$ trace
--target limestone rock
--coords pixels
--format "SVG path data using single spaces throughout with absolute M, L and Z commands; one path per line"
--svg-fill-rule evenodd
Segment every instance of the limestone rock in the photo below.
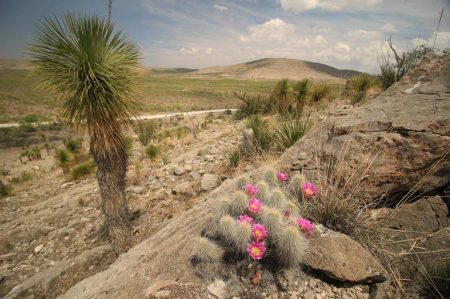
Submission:
M 210 284 L 207 288 L 208 292 L 216 298 L 218 299 L 227 298 L 226 285 L 223 280 L 216 280 Z
M 376 157 L 365 175 L 366 179 L 361 182 L 362 197 L 369 201 L 378 199 L 381 194 L 387 193 L 395 201 L 400 199 L 406 192 L 414 187 L 420 179 L 425 178 L 415 191 L 419 193 L 437 189 L 446 186 L 450 181 L 450 159 L 443 157 L 450 150 L 450 95 L 448 82 L 450 82 L 450 53 L 439 57 L 433 54 L 423 59 L 416 69 L 407 74 L 402 80 L 374 99 L 362 106 L 330 113 L 323 124 L 314 128 L 284 154 L 279 168 L 303 171 L 310 179 L 322 174 L 314 158 L 336 160 L 343 151 L 348 152 L 348 159 L 345 159 L 349 171 L 372 156 Z M 420 87 L 409 93 L 404 92 L 420 81 Z M 433 173 L 427 175 L 432 165 Z
M 304 258 L 304 263 L 313 269 L 323 273 L 330 278 L 341 281 L 356 283 L 370 283 L 381 282 L 386 279 L 383 268 L 380 262 L 367 250 L 363 246 L 346 235 L 337 232 L 327 231 L 326 233 L 312 238 L 310 242 L 310 246 Z
M 176 194 L 192 195 L 194 191 L 193 190 L 191 183 L 187 182 L 183 182 L 183 183 L 176 185 L 173 190 Z
M 208 191 L 213 189 L 219 185 L 219 179 L 218 175 L 212 174 L 204 174 L 201 181 L 201 189 L 205 191 Z
M 44 245 L 42 244 L 39 245 L 34 248 L 35 255 L 36 254 L 38 254 L 44 247 Z

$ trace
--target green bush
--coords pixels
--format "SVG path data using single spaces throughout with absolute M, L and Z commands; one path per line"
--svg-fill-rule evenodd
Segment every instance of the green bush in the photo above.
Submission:
M 420 45 L 408 51 L 404 51 L 399 55 L 394 48 L 390 38 L 389 40 L 389 45 L 391 50 L 394 57 L 394 63 L 391 62 L 389 53 L 386 55 L 382 55 L 379 63 L 380 69 L 380 74 L 379 79 L 383 88 L 386 89 L 396 82 L 397 82 L 408 72 L 412 69 L 419 63 L 423 56 L 428 53 L 433 51 L 433 49 L 425 46 L 424 45 Z
M 73 167 L 70 173 L 71 177 L 73 180 L 77 180 L 92 173 L 95 167 L 94 168 L 94 164 L 92 161 L 88 161 L 88 162 L 81 163 Z
M 4 184 L 0 179 L 0 198 L 8 196 L 11 194 L 12 188 L 8 185 Z
M 82 138 L 69 138 L 65 140 L 64 139 L 64 144 L 67 150 L 74 154 L 77 154 L 81 152 L 82 148 Z
M 252 129 L 255 139 L 257 150 L 267 151 L 273 146 L 274 136 L 268 123 L 268 122 L 257 115 L 251 115 L 247 120 L 245 126 L 248 129 Z
M 371 76 L 368 74 L 364 73 L 354 77 L 350 80 L 350 89 L 349 94 L 351 98 L 351 102 L 352 104 L 356 104 L 364 100 L 367 94 L 368 90 L 376 84 L 375 79 Z
M 327 83 L 323 82 L 319 82 L 319 83 L 314 84 L 311 93 L 311 98 L 314 103 L 318 103 L 330 96 L 331 92 L 331 88 Z
M 138 137 L 138 139 L 143 146 L 147 146 L 148 144 L 154 137 L 158 126 L 157 125 L 154 121 L 150 120 L 151 121 L 141 121 L 137 122 L 137 124 L 133 126 L 134 131 Z
M 158 146 L 151 144 L 146 148 L 145 152 L 150 159 L 154 159 L 158 156 L 160 152 L 160 148 Z
M 18 176 L 13 176 L 12 178 L 12 182 L 16 184 L 22 183 L 31 180 L 33 178 L 33 174 L 32 174 L 28 172 L 24 171 Z
M 279 121 L 278 125 L 276 129 L 276 134 L 283 148 L 288 148 L 295 144 L 295 142 L 304 136 L 311 126 L 312 122 L 309 116 L 304 117 L 288 116 Z
M 58 149 L 56 152 L 56 153 L 55 157 L 57 161 L 59 166 L 62 168 L 64 173 L 68 173 L 70 169 L 71 162 L 72 162 L 74 158 L 73 154 L 69 151 L 65 149 Z
M 239 148 L 237 148 L 233 150 L 228 154 L 228 158 L 230 167 L 235 168 L 240 164 L 241 154 Z

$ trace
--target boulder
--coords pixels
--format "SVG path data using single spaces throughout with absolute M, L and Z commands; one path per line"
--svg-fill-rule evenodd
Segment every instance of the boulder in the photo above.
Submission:
M 205 191 L 207 191 L 211 190 L 215 188 L 219 185 L 219 176 L 214 174 L 204 174 L 201 181 L 201 189 Z
M 448 185 L 450 181 L 450 160 L 448 154 L 450 147 L 450 95 L 448 82 L 450 82 L 450 53 L 439 57 L 434 54 L 424 58 L 415 70 L 409 73 L 399 82 L 366 104 L 352 109 L 338 109 L 329 113 L 323 124 L 316 126 L 298 142 L 286 151 L 280 164 L 280 168 L 295 171 L 301 171 L 312 179 L 322 174 L 321 167 L 316 161 L 328 162 L 338 160 L 341 155 L 345 155 L 344 164 L 349 173 L 359 165 L 367 169 L 367 173 L 362 174 L 363 179 L 360 185 L 362 191 L 361 196 L 369 201 L 377 200 L 382 194 L 387 194 L 392 203 L 398 202 L 409 190 L 415 187 L 418 193 L 434 190 Z M 417 82 L 422 82 L 412 92 L 405 92 L 415 86 Z M 422 179 L 421 185 L 415 185 Z
M 386 280 L 385 272 L 380 262 L 367 250 L 363 246 L 346 235 L 328 230 L 326 232 L 315 236 L 311 239 L 309 248 L 303 260 L 304 264 L 311 268 L 324 274 L 330 278 L 340 281 L 355 283 L 374 283 Z

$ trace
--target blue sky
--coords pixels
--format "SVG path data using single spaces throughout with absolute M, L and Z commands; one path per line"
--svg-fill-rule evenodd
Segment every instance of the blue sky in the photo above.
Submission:
M 113 0 L 113 20 L 117 27 L 125 30 L 130 38 L 139 45 L 143 54 L 143 63 L 149 66 L 198 68 L 207 66 L 233 64 L 268 57 L 287 57 L 324 63 L 337 67 L 372 72 L 377 72 L 377 57 L 388 49 L 385 41 L 391 35 L 396 47 L 403 50 L 422 43 L 432 44 L 440 11 L 445 6 L 445 10 L 436 45 L 440 48 L 450 47 L 450 0 L 444 0 L 210 0 Z M 37 22 L 46 16 L 66 12 L 96 14 L 103 16 L 107 15 L 107 0 L 0 0 L 0 58 L 21 58 L 27 43 L 31 41 Z

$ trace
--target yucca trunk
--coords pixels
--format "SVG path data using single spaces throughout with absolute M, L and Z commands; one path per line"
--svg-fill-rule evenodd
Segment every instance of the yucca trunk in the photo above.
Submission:
M 116 131 L 114 136 L 106 136 L 104 132 L 98 134 L 94 133 L 91 137 L 91 151 L 97 166 L 97 181 L 99 186 L 101 198 L 101 207 L 105 218 L 105 222 L 111 241 L 113 248 L 117 254 L 125 253 L 131 246 L 131 226 L 128 207 L 128 202 L 126 196 L 126 179 L 127 156 L 120 133 Z M 105 138 L 110 141 L 115 140 L 108 144 L 104 143 Z

